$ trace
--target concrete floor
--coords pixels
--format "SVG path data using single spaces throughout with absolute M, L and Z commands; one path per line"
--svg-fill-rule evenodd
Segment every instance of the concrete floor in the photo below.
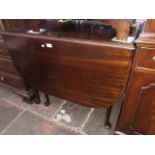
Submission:
M 40 92 L 42 102 L 39 105 L 35 104 L 30 105 L 24 102 L 19 96 L 15 94 L 11 88 L 5 85 L 0 84 L 0 134 L 9 135 L 86 135 L 108 135 L 114 133 L 115 126 L 117 122 L 118 116 L 121 106 L 121 102 L 114 105 L 112 110 L 112 114 L 110 119 L 112 124 L 112 129 L 107 131 L 104 127 L 105 114 L 106 110 L 105 108 L 101 108 L 95 109 L 82 106 L 50 95 L 50 106 L 47 107 L 43 105 L 44 100 L 44 95 Z

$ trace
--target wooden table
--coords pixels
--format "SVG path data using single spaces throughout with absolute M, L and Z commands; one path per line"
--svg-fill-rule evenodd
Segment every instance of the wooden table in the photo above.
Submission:
M 25 81 L 28 84 L 35 89 L 43 91 L 47 94 L 52 94 L 59 97 L 87 106 L 96 108 L 103 107 L 110 107 L 107 112 L 106 124 L 109 124 L 109 115 L 111 110 L 111 106 L 119 101 L 125 91 L 129 75 L 131 65 L 133 57 L 134 46 L 131 44 L 114 42 L 112 41 L 106 41 L 99 37 L 93 36 L 91 35 L 79 34 L 75 32 L 62 32 L 48 31 L 38 35 L 30 34 L 26 33 L 28 29 L 19 29 L 21 30 L 3 32 L 3 36 L 7 47 L 10 53 L 19 72 Z

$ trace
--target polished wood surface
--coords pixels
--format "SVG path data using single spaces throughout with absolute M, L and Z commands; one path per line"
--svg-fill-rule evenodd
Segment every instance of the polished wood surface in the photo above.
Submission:
M 154 78 L 152 75 L 152 79 L 148 78 L 151 80 L 150 83 L 147 84 L 149 85 L 141 86 L 141 90 L 139 92 L 137 103 L 137 107 L 135 112 L 133 116 L 133 118 L 131 122 L 131 127 L 137 132 L 144 134 L 155 134 L 155 104 L 153 98 L 153 97 L 155 93 L 155 87 Z M 146 116 L 143 120 L 141 115 Z
M 153 19 L 147 19 L 147 21 L 145 27 L 145 31 L 148 32 L 155 32 L 155 20 Z
M 20 77 L 18 76 L 20 76 L 15 67 L 13 64 L 12 60 L 1 57 L 0 58 L 0 70 L 1 72 L 5 72 L 14 76 Z
M 1 20 L 0 21 L 0 83 L 6 84 L 10 86 L 14 89 L 15 92 L 17 92 L 17 91 L 25 96 L 26 92 L 27 93 L 27 95 L 30 90 L 29 86 L 26 85 L 24 81 L 23 81 L 14 64 L 6 47 L 3 39 L 1 33 L 3 31 L 7 28 L 4 24 L 4 21 L 5 21 L 5 24 L 9 25 L 11 29 L 11 24 L 12 26 L 14 23 L 14 27 L 16 25 L 17 27 L 18 23 L 16 20 L 9 20 L 9 22 L 8 24 L 7 22 L 8 20 Z
M 1 83 L 14 87 L 12 88 L 17 88 L 23 90 L 28 90 L 26 89 L 25 89 L 25 85 L 21 79 L 21 78 L 16 77 L 18 76 L 13 76 L 10 74 L 5 73 L 7 72 L 1 72 L 0 70 L 0 83 Z
M 29 19 L 2 19 L 0 20 L 1 22 L 0 21 L 2 29 L 3 30 L 16 29 L 16 28 L 24 25 L 29 24 L 33 21 Z
M 123 107 L 120 117 L 116 132 L 120 132 L 120 131 L 127 134 L 155 134 L 155 101 L 154 97 L 155 91 L 155 62 L 153 58 L 155 55 L 155 36 L 154 34 L 154 38 L 152 34 L 150 36 L 147 34 L 143 34 L 137 41 L 137 47 L 136 54 L 134 59 L 134 63 L 132 69 L 127 90 L 126 96 Z
M 136 66 L 140 68 L 144 68 L 149 69 L 153 71 L 155 71 L 155 51 L 154 51 L 155 49 L 153 48 L 148 48 L 142 47 L 141 49 L 140 47 L 139 56 L 137 59 L 137 63 Z
M 105 106 L 108 107 L 112 105 L 118 101 L 124 93 L 129 74 L 130 69 L 133 56 L 134 46 L 131 44 L 120 43 L 109 41 L 103 41 L 103 39 L 94 36 L 88 37 L 74 33 L 67 34 L 54 32 L 47 32 L 40 35 L 33 35 L 24 33 L 20 31 L 19 32 L 4 32 L 3 35 L 6 45 L 12 57 L 19 72 L 28 84 L 34 88 L 41 90 L 47 93 L 50 93 L 56 96 L 70 100 L 75 102 L 81 104 L 92 107 L 101 107 Z M 46 47 L 47 43 L 51 44 L 52 48 Z
M 1 38 L 0 43 L 0 57 L 5 57 L 9 58 L 10 56 L 6 47 L 3 40 Z
M 127 41 L 128 37 L 130 36 L 132 25 L 134 21 L 133 19 L 94 19 L 94 21 L 98 21 L 104 23 L 102 24 L 107 24 L 111 25 L 115 30 L 116 28 L 117 33 L 116 37 L 118 40 Z M 30 19 L 26 20 L 20 19 L 21 20 L 17 19 L 12 19 L 14 20 L 9 19 L 5 20 L 7 19 L 3 20 L 3 23 L 7 29 L 8 31 L 11 27 L 12 30 L 12 28 L 16 28 L 22 25 L 32 25 L 29 27 L 35 31 L 38 31 L 41 24 L 44 23 L 51 21 L 53 20 L 51 19 L 47 19 L 49 20 L 43 19 Z M 57 19 L 56 19 L 52 21 L 57 21 Z M 89 20 L 90 22 L 90 19 Z

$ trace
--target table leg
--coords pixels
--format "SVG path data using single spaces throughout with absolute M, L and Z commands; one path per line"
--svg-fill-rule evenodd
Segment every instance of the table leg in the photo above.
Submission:
M 47 93 L 45 93 L 46 102 L 45 100 L 44 104 L 45 106 L 49 106 L 50 104 L 50 102 L 49 97 Z
M 35 90 L 35 96 L 34 101 L 36 104 L 40 104 L 41 100 L 40 98 L 39 91 L 37 90 Z
M 112 106 L 109 107 L 105 110 L 107 110 L 106 113 L 105 125 L 105 129 L 110 130 L 111 128 L 110 117 L 112 109 Z

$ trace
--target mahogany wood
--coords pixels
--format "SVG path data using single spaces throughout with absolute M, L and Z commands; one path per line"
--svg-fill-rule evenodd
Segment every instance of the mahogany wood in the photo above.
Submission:
M 101 37 L 90 34 L 85 34 L 74 32 L 58 32 L 48 31 L 39 35 L 26 34 L 27 31 L 31 29 L 37 31 L 40 24 L 40 20 L 34 20 L 29 28 L 18 29 L 17 27 L 14 31 L 3 32 L 3 34 L 6 45 L 18 71 L 26 82 L 38 92 L 38 90 L 44 91 L 46 99 L 45 105 L 49 105 L 48 93 L 73 101 L 80 104 L 92 107 L 108 107 L 105 124 L 109 129 L 111 125 L 109 121 L 111 109 L 112 105 L 116 103 L 121 98 L 125 91 L 129 75 L 134 53 L 134 46 L 131 44 L 115 42 L 109 40 L 113 38 L 105 38 L 109 36 L 101 36 Z M 117 39 L 122 40 L 127 40 L 129 33 L 131 24 L 131 20 L 110 20 L 105 22 L 112 24 L 117 31 Z M 40 100 L 37 92 L 36 95 L 36 104 Z M 52 48 L 46 48 L 48 44 Z M 110 41 L 103 41 L 103 37 L 107 40 Z
M 2 37 L 1 32 L 5 30 L 5 28 L 8 28 L 4 26 L 4 21 L 0 20 L 0 83 L 6 84 L 10 86 L 14 89 L 14 92 L 17 92 L 26 97 L 29 97 L 30 89 L 30 87 L 26 84 L 25 83 L 16 69 L 13 62 L 5 45 Z M 18 24 L 16 20 L 10 20 L 12 24 L 17 25 L 19 25 Z M 9 24 L 6 22 L 9 20 L 5 20 L 5 24 Z
M 60 97 L 73 101 L 77 103 L 92 107 L 101 107 L 105 106 L 108 107 L 112 105 L 118 101 L 124 93 L 129 74 L 130 69 L 133 56 L 134 46 L 129 44 L 106 41 L 98 40 L 93 37 L 93 39 L 82 38 L 74 36 L 65 37 L 64 35 L 47 32 L 42 35 L 35 35 L 20 33 L 8 32 L 4 32 L 3 34 L 6 45 L 13 59 L 18 70 L 27 83 L 32 87 L 54 95 Z M 42 47 L 46 46 L 46 42 L 52 44 L 52 48 Z
M 33 21 L 29 19 L 2 19 L 1 21 L 2 29 L 5 30 L 15 29 L 21 26 L 23 26 L 27 24 L 29 24 Z
M 155 91 L 155 62 L 153 58 L 155 55 L 155 35 L 151 34 L 150 36 L 147 34 L 143 34 L 137 41 L 137 48 L 133 66 L 128 86 L 125 100 L 117 128 L 117 132 L 119 131 L 123 132 L 127 134 L 155 134 L 155 101 L 154 97 Z
M 153 19 L 147 19 L 147 21 L 145 27 L 145 31 L 148 32 L 155 32 L 155 20 Z

